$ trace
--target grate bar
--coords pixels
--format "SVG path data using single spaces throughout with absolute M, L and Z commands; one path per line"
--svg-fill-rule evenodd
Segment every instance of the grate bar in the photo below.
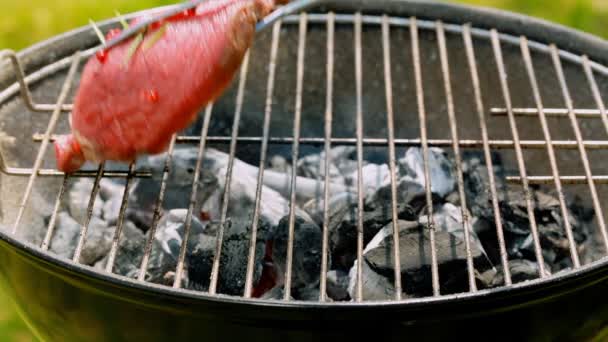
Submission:
M 572 176 L 560 176 L 559 178 L 561 183 L 565 185 L 573 185 L 588 184 L 588 179 L 586 175 L 574 175 Z M 553 184 L 554 180 L 554 176 L 527 176 L 529 184 L 542 185 Z M 592 178 L 595 184 L 608 185 L 608 175 L 593 175 Z M 506 176 L 506 181 L 510 183 L 521 183 L 521 177 L 515 176 Z
M 355 301 L 360 303 L 363 299 L 363 286 L 362 271 L 364 240 L 363 213 L 364 206 L 363 195 L 362 173 L 363 155 L 363 106 L 362 99 L 363 95 L 362 48 L 362 16 L 360 12 L 355 13 L 354 28 L 355 68 L 356 90 L 356 134 L 357 168 L 357 264 Z
M 417 99 L 421 141 L 422 145 L 425 182 L 426 201 L 431 252 L 432 287 L 434 296 L 439 296 L 440 292 L 439 277 L 436 247 L 435 240 L 435 225 L 433 215 L 433 209 L 432 188 L 429 163 L 429 147 L 427 139 L 426 113 L 424 99 L 424 92 L 422 76 L 417 19 L 412 16 L 410 24 L 410 30 L 412 45 L 412 49 L 414 69 L 414 73 L 416 85 L 416 95 Z
M 400 235 L 398 221 L 397 205 L 398 199 L 396 185 L 397 181 L 396 176 L 396 156 L 394 140 L 394 118 L 392 84 L 390 46 L 390 32 L 389 17 L 384 15 L 382 19 L 382 36 L 384 63 L 385 87 L 387 114 L 387 130 L 389 143 L 388 147 L 389 153 L 389 165 L 391 181 L 391 214 L 393 229 L 393 247 L 394 269 L 394 277 L 395 299 L 400 301 L 402 292 L 401 278 L 400 243 Z
M 604 127 L 608 134 L 608 115 L 601 95 L 590 64 L 589 60 L 587 56 L 583 56 L 582 59 L 583 68 L 585 72 L 587 78 L 595 101 L 599 109 Z M 600 227 L 601 232 L 607 251 L 608 249 L 608 232 L 606 231 L 606 227 Z M 602 212 L 597 216 L 603 216 Z M 594 177 L 591 179 L 595 181 Z
M 539 277 L 543 278 L 546 276 L 544 263 L 535 214 L 532 200 L 532 195 L 527 177 L 527 173 L 522 150 L 519 140 L 519 134 L 515 118 L 512 112 L 511 96 L 507 80 L 507 76 L 498 34 L 496 30 L 492 30 L 491 39 L 500 80 L 504 100 L 508 111 L 509 123 L 515 146 L 516 157 L 526 202 L 527 211 L 530 223 L 530 227 L 532 234 L 535 252 L 539 270 Z
M 524 62 L 530 81 L 534 98 L 536 103 L 543 134 L 547 143 L 547 151 L 551 169 L 563 219 L 566 235 L 569 243 L 569 247 L 572 261 L 574 266 L 578 268 L 580 264 L 576 243 L 574 239 L 568 211 L 563 190 L 554 150 L 551 143 L 552 139 L 544 111 L 543 105 L 537 80 L 529 48 L 527 39 L 522 36 L 520 46 Z
M 214 294 L 216 293 L 219 274 L 219 270 L 223 240 L 227 216 L 228 204 L 229 204 L 230 192 L 237 141 L 240 120 L 242 112 L 246 81 L 249 67 L 249 62 L 250 54 L 247 52 L 242 63 L 236 99 L 236 106 L 232 129 L 232 140 L 230 145 L 229 158 L 226 173 L 226 178 L 222 202 L 222 207 L 220 219 L 220 223 L 217 234 L 216 244 L 210 279 L 209 293 Z
M 251 298 L 253 286 L 253 278 L 256 246 L 257 242 L 257 233 L 260 217 L 260 213 L 262 194 L 264 172 L 266 164 L 271 117 L 276 74 L 277 57 L 280 40 L 280 33 L 282 21 L 278 20 L 273 26 L 270 58 L 268 66 L 268 72 L 267 91 L 264 116 L 262 145 L 260 149 L 261 154 L 260 159 L 256 191 L 255 203 L 252 222 L 250 244 L 248 257 L 244 295 L 245 298 Z
M 485 115 L 477 66 L 470 25 L 463 25 L 463 39 L 472 81 L 478 118 L 482 137 L 484 154 L 490 186 L 492 204 L 498 239 L 501 260 L 506 285 L 508 286 L 512 284 L 511 274 L 508 262 L 508 258 L 500 209 L 498 200 L 497 189 L 493 164 L 491 156 L 490 145 L 486 120 Z
M 488 140 L 489 146 L 495 149 L 511 149 L 515 147 L 514 140 L 501 139 L 499 140 Z M 547 142 L 544 140 L 520 140 L 520 146 L 524 149 L 545 149 Z M 419 147 L 422 143 L 421 139 L 394 138 L 395 145 L 401 147 Z M 569 140 L 554 140 L 550 143 L 557 149 L 578 149 L 578 142 Z M 484 140 L 468 139 L 457 140 L 459 146 L 463 148 L 479 148 L 484 146 Z M 583 145 L 589 149 L 608 149 L 608 141 L 602 140 L 583 140 Z M 300 137 L 299 144 L 306 145 L 324 146 L 325 142 L 325 138 L 321 137 Z M 363 138 L 362 142 L 364 146 L 389 146 L 389 140 L 384 138 Z M 434 147 L 452 147 L 454 141 L 451 139 L 427 139 L 428 145 Z M 284 145 L 290 145 L 294 143 L 294 137 L 268 137 L 269 144 Z M 207 136 L 206 141 L 210 143 L 229 144 L 233 139 L 228 136 Z M 334 138 L 330 138 L 333 145 L 357 145 L 357 138 Z M 180 144 L 198 144 L 201 139 L 197 136 L 178 136 L 176 142 Z M 263 142 L 263 137 L 236 137 L 237 142 L 241 144 L 259 144 Z M 31 174 L 31 169 L 9 168 L 4 168 L 2 172 L 17 175 Z M 51 169 L 42 169 L 39 174 L 49 176 L 62 176 L 64 173 Z M 106 176 L 111 172 L 116 172 L 114 177 L 126 177 L 128 173 L 120 171 L 112 171 L 106 170 Z M 43 141 L 43 134 L 34 134 L 33 138 L 36 141 Z M 139 172 L 135 174 L 139 177 L 150 176 L 150 174 L 145 172 Z M 84 176 L 90 175 L 94 176 L 96 174 L 85 171 L 79 171 Z M 52 134 L 50 141 L 53 142 L 57 136 Z
M 196 203 L 196 197 L 198 189 L 200 173 L 203 161 L 206 144 L 204 138 L 208 133 L 209 125 L 213 110 L 213 105 L 208 103 L 205 113 L 203 125 L 201 132 L 201 142 L 197 154 L 197 162 L 193 176 L 191 194 L 184 227 L 184 231 L 180 248 L 180 252 L 175 272 L 175 277 L 173 287 L 177 288 L 181 287 L 181 283 L 183 271 L 192 221 L 193 210 Z
M 54 130 L 57 123 L 60 117 L 61 111 L 59 110 L 54 110 L 50 119 L 41 145 L 39 149 L 34 163 L 32 172 L 29 178 L 23 197 L 19 207 L 17 216 L 12 229 L 12 235 L 16 234 L 17 230 L 22 218 L 33 189 L 34 184 L 38 174 L 38 171 L 41 167 L 45 153 L 49 144 L 50 136 Z M 57 108 L 61 107 L 66 100 L 73 81 L 75 77 L 76 71 L 80 61 L 80 52 L 76 52 L 72 58 L 72 63 L 57 100 Z
M 601 232 L 603 232 L 604 242 L 606 250 L 608 251 L 608 237 L 605 233 L 606 231 L 606 227 L 604 219 L 604 213 L 601 206 L 592 174 L 586 149 L 582 143 L 583 139 L 579 124 L 573 111 L 574 109 L 573 103 L 564 74 L 560 58 L 556 46 L 552 44 L 550 47 L 551 55 L 555 69 L 562 92 L 563 99 L 569 112 L 569 119 L 572 127 L 579 147 L 579 151 L 592 199 L 593 205 Z
M 296 79 L 297 77 L 294 124 L 293 130 L 294 142 L 292 146 L 292 161 L 296 162 L 299 157 L 299 139 L 301 131 L 302 95 L 304 86 L 303 81 L 304 75 L 306 43 L 308 23 L 306 13 L 300 14 L 299 33 L 299 40 Z M 290 196 L 288 244 L 287 249 L 284 291 L 284 300 L 290 300 L 291 295 L 291 291 L 294 236 L 296 203 L 297 169 L 294 164 L 292 168 Z
M 119 213 L 118 220 L 113 240 L 105 269 L 107 273 L 112 273 L 115 262 L 115 260 L 118 250 L 124 222 L 124 218 L 126 211 L 129 197 L 130 193 L 130 189 L 132 182 L 133 178 L 132 176 L 128 176 L 125 183 L 125 186 L 120 209 L 119 208 Z M 130 175 L 134 172 L 136 163 L 132 162 L 129 167 L 129 173 Z
M 465 192 L 464 179 L 462 167 L 462 161 L 460 149 L 458 145 L 459 138 L 457 122 L 450 75 L 449 61 L 444 27 L 442 21 L 437 21 L 436 25 L 437 29 L 437 40 L 439 49 L 442 73 L 445 90 L 446 101 L 449 124 L 453 143 L 454 158 L 456 166 L 457 176 L 457 182 L 461 211 L 463 226 L 469 285 L 469 290 L 473 292 L 477 291 L 475 276 L 475 268 L 472 256 L 471 247 L 471 239 L 470 234 L 472 228 L 470 223 Z
M 82 250 L 86 241 L 86 236 L 88 231 L 89 225 L 93 212 L 94 205 L 100 188 L 100 182 L 103 176 L 104 172 L 105 163 L 101 163 L 98 167 L 97 175 L 95 179 L 89 200 L 85 222 L 82 224 L 78 242 L 72 259 L 73 262 L 78 263 L 79 261 Z
M 162 214 L 162 209 L 167 183 L 168 178 L 171 171 L 171 167 L 173 152 L 174 151 L 176 135 L 173 135 L 166 154 L 167 155 L 163 170 L 163 174 L 153 216 L 153 218 L 144 249 L 144 254 L 140 266 L 137 278 L 140 281 L 144 281 L 145 279 L 153 243 L 160 218 Z
M 38 104 L 34 102 L 28 86 L 29 79 L 25 76 L 25 72 L 17 55 L 13 50 L 3 50 L 0 56 L 0 60 L 7 58 L 10 60 L 13 66 L 21 94 L 21 96 L 27 108 L 34 112 L 55 112 L 56 108 L 60 107 L 62 111 L 71 111 L 74 105 L 70 104 L 65 104 L 65 101 L 55 104 Z M 73 58 L 75 57 L 67 57 L 61 68 L 74 63 Z
M 61 206 L 61 203 L 67 189 L 69 177 L 68 173 L 63 177 L 63 181 L 58 194 L 53 211 L 48 223 L 47 227 L 47 231 L 44 239 L 41 245 L 41 249 L 46 251 L 50 246 L 51 241 L 55 228 L 57 215 L 59 210 Z
M 330 157 L 331 147 L 333 113 L 334 57 L 335 35 L 335 14 L 329 13 L 327 19 L 327 30 L 328 34 L 327 41 L 327 89 L 326 93 L 325 130 L 325 175 L 329 175 L 330 171 L 331 155 Z M 327 286 L 328 260 L 329 242 L 328 244 L 329 234 L 329 212 L 330 190 L 330 182 L 325 181 L 324 184 L 324 200 L 322 242 L 322 253 L 320 283 L 320 301 L 324 303 L 327 299 Z
M 577 118 L 602 118 L 601 111 L 596 109 L 574 109 L 574 113 Z M 567 108 L 544 108 L 543 111 L 547 117 L 567 117 L 569 112 Z M 537 116 L 539 112 L 538 108 L 513 108 L 513 114 L 517 116 Z M 498 116 L 507 115 L 507 112 L 505 108 L 492 108 L 491 111 L 492 114 Z

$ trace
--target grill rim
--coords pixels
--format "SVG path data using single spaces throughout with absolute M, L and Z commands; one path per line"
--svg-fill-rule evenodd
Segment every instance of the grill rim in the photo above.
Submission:
M 465 302 L 474 305 L 478 300 L 488 303 L 509 297 L 504 307 L 487 306 L 494 309 L 515 308 L 520 304 L 513 301 L 514 297 L 523 298 L 532 293 L 544 293 L 543 298 L 566 294 L 592 285 L 608 277 L 608 256 L 587 265 L 549 277 L 498 288 L 436 297 L 429 297 L 399 301 L 335 302 L 337 303 L 296 301 L 264 300 L 186 290 L 134 280 L 115 274 L 109 274 L 98 271 L 89 266 L 69 262 L 27 242 L 22 242 L 0 231 L 0 240 L 17 249 L 18 253 L 27 253 L 43 262 L 50 263 L 66 270 L 124 287 L 165 295 L 177 296 L 184 299 L 194 299 L 209 303 L 246 304 L 255 307 L 260 305 L 277 308 L 313 308 L 359 309 L 384 307 L 417 309 L 421 306 L 435 310 L 437 306 Z M 608 58 L 600 58 L 605 50 L 604 56 L 608 56 L 608 41 L 583 32 L 546 21 L 510 12 L 462 5 L 406 0 L 379 0 L 375 1 L 363 0 L 354 1 L 344 0 L 312 0 L 320 5 L 316 10 L 354 13 L 360 11 L 366 14 L 388 13 L 392 16 L 406 17 L 411 16 L 429 20 L 440 18 L 450 24 L 464 24 L 470 21 L 475 23 L 475 28 L 486 29 L 495 28 L 502 34 L 513 34 L 511 29 L 518 31 L 515 36 L 524 35 L 532 41 L 548 44 L 553 43 L 557 44 L 561 50 L 582 55 L 576 46 L 582 49 L 595 62 L 606 66 Z M 82 48 L 88 35 L 92 35 L 88 27 L 81 27 L 33 45 L 19 52 L 18 56 L 22 62 L 26 71 L 43 62 L 48 56 L 43 52 L 61 48 L 65 55 L 54 55 L 56 60 L 70 55 L 73 49 Z M 167 6 L 130 14 L 128 18 L 171 7 Z M 116 24 L 117 20 L 112 19 L 102 22 L 102 27 Z M 581 44 L 568 44 L 568 40 L 576 41 Z M 568 288 L 570 284 L 581 284 Z M 5 85 L 0 79 L 0 87 Z M 585 283 L 588 278 L 594 280 Z

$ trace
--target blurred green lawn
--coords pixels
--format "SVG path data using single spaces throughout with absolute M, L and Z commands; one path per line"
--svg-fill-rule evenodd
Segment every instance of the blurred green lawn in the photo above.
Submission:
M 126 13 L 145 8 L 169 4 L 178 2 L 167 0 L 103 0 L 0 0 L 0 49 L 7 48 L 18 50 L 56 34 L 87 24 L 89 18 L 99 20 L 113 16 L 115 10 Z M 459 2 L 501 8 L 547 19 L 608 38 L 608 0 L 455 0 Z M 8 299 L 0 292 L 0 341 L 30 341 L 34 339 L 10 305 Z

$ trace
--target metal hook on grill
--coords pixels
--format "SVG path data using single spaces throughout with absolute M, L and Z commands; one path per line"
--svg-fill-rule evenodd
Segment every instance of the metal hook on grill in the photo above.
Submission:
M 121 34 L 102 45 L 100 48 L 107 49 L 112 47 L 137 34 L 143 29 L 154 22 L 155 22 L 165 19 L 182 12 L 196 7 L 207 0 L 191 0 L 175 6 L 164 12 L 147 18 L 136 24 L 124 30 Z M 320 3 L 322 0 L 297 0 L 282 7 L 280 7 L 273 12 L 257 24 L 256 31 L 261 31 L 273 24 L 276 21 L 288 15 L 303 11 L 312 7 Z

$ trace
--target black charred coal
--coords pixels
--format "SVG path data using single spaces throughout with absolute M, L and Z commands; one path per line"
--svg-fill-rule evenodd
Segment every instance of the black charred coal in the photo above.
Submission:
M 356 257 L 357 235 L 357 212 L 356 195 L 348 194 L 342 194 L 332 202 L 329 216 L 330 248 L 334 262 L 333 267 L 348 271 Z M 366 244 L 377 234 L 379 230 L 392 220 L 392 198 L 389 186 L 380 188 L 365 200 L 363 213 L 364 243 Z M 408 220 L 415 220 L 419 209 L 413 207 L 414 201 L 423 197 L 423 190 L 421 186 L 411 181 L 402 181 L 398 187 L 397 215 L 399 219 Z
M 226 222 L 220 261 L 220 270 L 218 280 L 218 292 L 231 295 L 242 295 L 244 291 L 251 236 L 251 220 L 240 220 Z M 188 254 L 188 261 L 189 287 L 198 290 L 208 290 L 212 266 L 217 241 L 215 233 L 219 224 L 211 222 L 210 226 L 216 226 L 200 236 L 193 252 Z M 271 232 L 271 227 L 269 223 L 263 220 L 258 223 L 253 278 L 253 285 L 256 286 L 262 274 L 263 262 L 267 241 Z
M 526 259 L 509 260 L 509 269 L 511 276 L 512 283 L 518 283 L 539 278 L 540 274 L 537 263 Z M 492 269 L 482 273 L 477 277 L 478 283 L 485 288 L 491 288 L 504 285 L 504 275 L 502 267 L 497 267 L 496 269 Z M 545 264 L 545 275 L 550 276 L 551 274 L 549 265 Z
M 306 299 L 297 297 L 298 291 L 307 287 L 318 285 L 320 276 L 322 248 L 322 236 L 320 227 L 315 224 L 300 217 L 296 216 L 294 222 L 293 258 L 292 259 L 292 288 L 295 298 L 304 300 Z M 289 216 L 285 216 L 279 223 L 275 230 L 273 244 L 272 257 L 280 277 L 284 276 L 286 268 L 286 261 L 289 233 Z
M 334 300 L 339 301 L 345 301 L 351 299 L 348 291 L 349 282 L 350 278 L 348 273 L 343 271 L 337 270 L 332 270 L 327 273 L 326 281 L 327 289 L 327 295 Z
M 395 289 L 393 280 L 388 277 L 383 275 L 371 268 L 369 263 L 363 259 L 361 272 L 362 274 L 362 282 L 361 286 L 362 298 L 365 300 L 390 300 L 395 298 Z M 357 298 L 357 276 L 358 264 L 356 260 L 354 265 L 349 272 L 349 279 L 348 292 L 351 298 Z
M 146 280 L 151 282 L 172 285 L 167 283 L 167 273 L 171 272 L 175 272 L 184 234 L 187 211 L 186 209 L 174 209 L 166 213 L 161 219 L 159 223 L 155 234 L 148 267 L 146 273 Z M 203 234 L 206 227 L 199 221 L 197 217 L 193 216 L 191 224 L 190 233 L 187 246 L 187 255 L 193 253 Z
M 525 198 L 521 187 L 506 187 L 502 181 L 505 172 L 502 167 L 502 163 L 498 155 L 493 155 L 493 164 L 497 175 L 496 180 L 498 198 L 507 251 L 511 259 L 524 259 L 532 261 L 536 260 L 528 213 Z M 500 257 L 498 246 L 494 213 L 492 206 L 489 180 L 485 160 L 477 155 L 471 154 L 465 156 L 463 164 L 464 176 L 467 193 L 467 203 L 473 216 L 477 216 L 479 220 L 475 227 L 487 253 L 494 264 L 500 264 Z M 533 207 L 542 247 L 544 260 L 550 267 L 549 269 L 555 272 L 572 266 L 568 239 L 566 234 L 564 220 L 557 196 L 550 192 L 546 192 L 537 187 L 532 187 Z M 574 240 L 578 244 L 581 259 L 585 259 L 588 249 L 584 248 L 592 238 L 592 222 L 594 213 L 582 204 L 580 198 L 567 196 L 567 202 L 569 221 L 572 228 Z
M 145 237 L 143 232 L 139 229 L 130 221 L 124 221 L 118 249 L 114 263 L 113 272 L 117 274 L 132 278 L 136 278 L 139 272 L 140 266 L 144 251 Z M 95 265 L 100 268 L 105 268 L 107 263 L 107 256 Z M 112 231 L 112 238 L 114 237 L 115 227 Z
M 399 221 L 399 240 L 401 273 L 404 292 L 414 296 L 423 296 L 432 294 L 430 230 L 416 222 Z M 437 229 L 435 233 L 435 242 L 441 287 L 443 293 L 449 293 L 462 292 L 468 289 L 467 277 L 466 254 L 463 239 L 455 234 L 443 230 Z M 390 279 L 394 279 L 393 229 L 391 223 L 381 230 L 367 246 L 364 252 L 364 259 L 374 271 Z M 473 242 L 471 248 L 471 255 L 475 264 L 487 264 L 487 260 L 482 250 Z

